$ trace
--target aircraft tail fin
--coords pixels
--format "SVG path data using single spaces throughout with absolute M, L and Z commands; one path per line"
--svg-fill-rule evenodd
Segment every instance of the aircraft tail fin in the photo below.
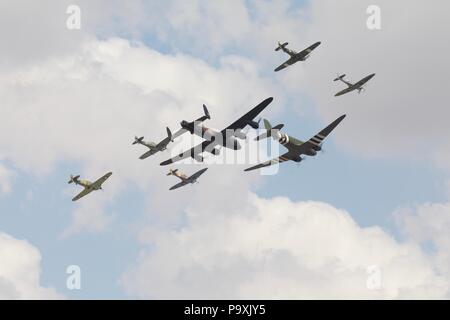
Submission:
M 69 184 L 74 183 L 78 183 L 78 179 L 80 178 L 80 175 L 76 175 L 76 176 L 71 175 L 69 180 L 68 183 Z
M 282 44 L 279 42 L 278 43 L 278 47 L 274 49 L 276 50 L 274 51 L 279 51 L 280 49 L 284 51 L 286 46 L 288 45 L 288 42 L 286 42 Z
M 139 137 L 135 136 L 135 139 L 133 143 L 132 144 L 134 145 L 139 143 L 139 144 L 143 142 L 144 136 L 137 138 Z
M 167 176 L 173 175 L 179 170 L 177 169 L 173 169 L 175 170 L 170 169 L 169 173 L 167 173 Z
M 194 121 L 198 121 L 203 122 L 203 121 L 211 119 L 210 114 L 205 104 L 203 104 L 203 107 L 204 115 Z
M 275 137 L 277 132 L 279 132 L 284 126 L 284 124 L 279 124 L 273 127 L 267 119 L 264 119 L 264 124 L 266 131 L 260 135 L 255 138 L 256 142 L 257 141 L 270 137 Z
M 343 80 L 343 78 L 347 75 L 344 74 L 342 75 L 338 75 L 337 78 L 336 77 L 333 81 Z
M 205 104 L 203 104 L 203 106 L 204 114 L 207 119 L 211 119 L 210 114 Z

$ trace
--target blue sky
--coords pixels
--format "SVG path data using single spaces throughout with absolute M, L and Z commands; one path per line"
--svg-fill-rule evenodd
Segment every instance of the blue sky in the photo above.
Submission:
M 279 40 L 289 40 L 293 49 L 301 49 L 309 45 L 312 39 L 322 40 L 330 29 L 321 25 L 326 19 L 319 15 L 321 5 L 312 8 L 303 1 L 291 3 L 284 13 L 289 23 L 286 28 L 282 19 L 269 22 L 256 23 L 271 4 L 246 1 L 249 20 L 257 26 L 245 27 L 254 32 L 240 36 L 239 32 L 222 30 L 231 17 L 216 25 L 205 16 L 205 26 L 215 26 L 212 30 L 222 39 L 207 51 L 209 38 L 198 37 L 188 29 L 191 20 L 174 22 L 168 14 L 160 28 L 144 18 L 137 27 L 123 22 L 134 21 L 113 4 L 98 19 L 112 24 L 97 33 L 95 24 L 89 23 L 87 33 L 91 40 L 100 42 L 115 38 L 141 42 L 147 56 L 156 52 L 175 60 L 181 55 L 193 60 L 192 64 L 205 63 L 213 73 L 225 68 L 220 60 L 227 56 L 240 57 L 249 68 L 256 67 L 258 83 L 254 85 L 258 92 L 274 89 L 259 98 L 275 97 L 273 104 L 276 111 L 269 113 L 272 124 L 285 123 L 284 132 L 302 140 L 309 139 L 337 115 L 347 113 L 347 117 L 335 131 L 343 130 L 335 137 L 334 132 L 324 143 L 324 152 L 299 164 L 291 163 L 282 164 L 277 175 L 258 177 L 254 173 L 244 179 L 241 186 L 248 192 L 253 192 L 260 198 L 287 197 L 293 203 L 320 202 L 348 212 L 360 228 L 379 226 L 388 235 L 401 242 L 405 235 L 405 228 L 400 228 L 391 214 L 400 208 L 413 208 L 425 203 L 445 203 L 448 199 L 444 186 L 447 181 L 446 169 L 439 165 L 441 158 L 433 158 L 435 154 L 443 154 L 445 148 L 431 151 L 424 157 L 413 145 L 410 150 L 407 137 L 389 145 L 392 136 L 388 122 L 374 131 L 361 109 L 367 107 L 367 117 L 378 111 L 370 106 L 383 103 L 374 91 L 381 88 L 385 79 L 382 72 L 375 79 L 379 84 L 368 87 L 367 93 L 342 99 L 331 105 L 325 105 L 331 97 L 318 98 L 316 82 L 322 79 L 319 75 L 308 84 L 310 78 L 318 68 L 318 61 L 328 54 L 326 42 L 317 49 L 306 66 L 292 66 L 282 75 L 272 73 L 274 65 L 286 58 L 283 54 L 267 49 Z M 80 190 L 67 184 L 68 175 L 77 173 L 96 172 L 101 175 L 101 170 L 111 164 L 91 162 L 84 152 L 94 147 L 79 152 L 65 148 L 57 149 L 61 154 L 47 171 L 17 160 L 21 155 L 2 140 L 0 144 L 0 164 L 14 172 L 10 180 L 12 192 L 0 195 L 0 231 L 18 239 L 25 239 L 39 250 L 42 256 L 40 285 L 53 288 L 67 298 L 98 299 L 103 298 L 124 299 L 147 296 L 123 279 L 148 265 L 142 262 L 157 258 L 158 247 L 171 234 L 185 228 L 189 230 L 195 226 L 192 210 L 198 207 L 197 195 L 190 187 L 172 197 L 160 182 L 166 169 L 156 167 L 168 154 L 141 162 L 129 163 L 137 174 L 121 179 L 115 173 L 110 180 L 120 181 L 120 186 L 113 182 L 109 189 L 106 183 L 104 193 L 95 195 L 101 210 L 115 220 L 104 228 L 78 231 L 67 236 L 62 235 L 74 221 L 74 211 L 78 208 L 89 211 L 90 203 L 84 207 L 69 200 Z M 152 225 L 165 211 L 156 204 L 148 203 L 160 197 L 161 203 L 169 199 L 168 210 L 179 211 L 176 205 L 184 206 L 177 228 L 160 230 L 165 234 L 154 243 L 145 238 Z M 68 290 L 66 286 L 66 267 L 72 264 L 80 265 L 82 272 L 82 290 Z M 156 114 L 146 134 L 159 132 L 167 125 Z M 215 180 L 203 179 L 215 190 L 227 185 L 214 170 Z M 96 141 L 108 140 L 107 145 L 117 136 L 97 137 L 103 134 L 92 127 Z M 368 121 L 368 133 L 355 130 L 349 134 L 352 127 Z M 162 106 L 149 105 L 146 116 L 162 112 Z M 139 152 L 131 144 L 122 146 L 124 152 L 133 156 Z M 217 109 L 217 105 L 227 108 L 219 99 L 214 107 L 220 115 L 231 116 L 227 111 Z M 37 59 L 30 68 L 48 65 L 46 59 Z M 116 81 L 121 85 L 133 87 L 134 83 L 124 76 L 123 80 Z M 296 23 L 308 30 L 299 32 L 287 29 Z M 247 175 L 237 166 L 231 179 Z M 136 131 L 146 127 L 146 119 L 136 119 L 140 129 L 127 128 Z M 80 2 L 82 10 L 93 17 L 86 2 Z M 295 35 L 295 39 L 281 39 L 273 37 L 287 31 L 286 38 Z M 220 9 L 204 9 L 209 6 L 205 4 L 203 10 L 220 14 Z M 373 138 L 377 131 L 383 131 L 378 141 Z M 383 2 L 391 11 L 385 15 L 390 17 L 396 6 L 390 7 Z M 380 67 L 389 57 L 381 55 Z M 173 177 L 167 177 L 167 184 L 175 183 Z M 54 56 L 72 56 L 70 51 Z M 205 27 L 199 35 L 210 35 Z M 109 21 L 107 14 L 120 16 Z M 122 106 L 137 113 L 132 105 Z M 351 53 L 356 55 L 364 48 L 359 48 Z M 416 107 L 407 116 L 415 116 Z M 214 123 L 223 123 L 213 115 Z M 41 91 L 40 84 L 31 89 Z M 274 13 L 273 20 L 283 17 Z M 362 69 L 358 66 L 354 66 L 355 72 Z M 99 0 L 98 4 L 101 8 L 105 4 Z M 237 107 L 231 113 L 235 118 Z M 5 78 L 10 74 L 4 69 Z M 138 103 L 145 102 L 145 95 Z M 297 21 L 303 15 L 305 21 Z M 254 34 L 260 28 L 262 34 Z M 135 179 L 141 169 L 141 177 Z M 127 64 L 121 60 L 116 64 Z M 150 297 L 159 296 L 153 292 Z M 118 174 L 124 170 L 121 166 Z

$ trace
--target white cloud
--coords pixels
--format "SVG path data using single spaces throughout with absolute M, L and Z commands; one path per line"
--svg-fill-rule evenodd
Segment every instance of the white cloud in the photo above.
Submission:
M 439 272 L 449 277 L 450 275 L 450 236 L 448 232 L 450 225 L 450 203 L 426 203 L 410 208 L 406 207 L 398 209 L 395 213 L 394 216 L 400 229 L 407 238 L 423 245 L 426 250 L 430 252 L 430 257 Z
M 104 198 L 98 198 L 101 196 L 92 194 L 91 197 L 86 197 L 81 203 L 81 199 L 78 207 L 73 211 L 71 224 L 64 230 L 61 236 L 64 238 L 77 234 L 83 231 L 94 233 L 102 232 L 108 229 L 114 219 L 115 215 L 107 210 L 107 205 L 105 202 Z
M 170 0 L 158 5 L 151 4 L 144 21 L 138 24 L 141 32 L 149 32 L 166 46 L 175 51 L 182 50 L 215 62 L 222 52 L 238 52 L 263 65 L 270 71 L 274 70 L 272 64 L 279 60 L 280 55 L 272 54 L 277 40 L 290 39 L 306 36 L 306 29 L 301 21 L 305 21 L 308 6 L 293 5 L 291 1 L 283 0 L 269 2 L 236 0 L 228 1 L 190 1 Z M 125 21 L 133 20 L 133 17 L 122 16 Z
M 142 251 L 137 266 L 124 275 L 123 284 L 128 292 L 142 298 L 240 298 L 284 298 L 291 299 L 314 298 L 445 298 L 448 290 L 448 280 L 434 271 L 433 265 L 417 245 L 410 243 L 400 243 L 378 227 L 360 228 L 347 212 L 319 202 L 292 202 L 286 198 L 262 199 L 250 193 L 245 203 L 239 202 L 242 208 L 235 208 L 229 211 L 211 211 L 203 209 L 201 200 L 187 209 L 189 224 L 177 231 L 148 233 L 147 238 L 151 249 Z M 374 264 L 381 269 L 382 289 L 369 291 L 366 284 L 369 276 L 366 269 Z
M 40 268 L 41 257 L 39 250 L 26 241 L 16 239 L 5 233 L 0 233 L 0 299 L 58 299 L 63 298 L 52 288 L 48 288 L 40 286 Z
M 11 182 L 13 176 L 13 172 L 0 163 L 0 194 L 8 194 L 10 193 L 12 189 Z
M 66 13 L 67 6 L 74 1 L 66 0 L 61 1 L 55 0 L 30 1 L 22 0 L 5 0 L 0 2 L 0 36 L 2 40 L 2 44 L 0 44 L 0 69 L 9 70 L 13 69 L 18 65 L 28 65 L 49 57 L 69 53 L 77 48 L 82 40 L 86 35 L 82 32 L 71 32 L 66 27 L 66 20 L 68 16 Z

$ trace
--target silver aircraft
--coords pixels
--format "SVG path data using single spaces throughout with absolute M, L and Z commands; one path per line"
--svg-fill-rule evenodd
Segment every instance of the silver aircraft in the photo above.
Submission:
M 276 72 L 281 70 L 299 61 L 304 61 L 309 57 L 311 52 L 321 44 L 321 42 L 317 42 L 300 52 L 296 52 L 287 48 L 288 42 L 286 42 L 282 44 L 278 41 L 278 46 L 275 50 L 275 51 L 279 51 L 280 49 L 286 53 L 291 57 L 281 65 L 277 67 L 274 71 Z
M 357 82 L 353 84 L 345 80 L 344 81 L 345 74 L 339 76 L 332 81 L 340 81 L 344 83 L 348 86 L 347 88 L 335 94 L 335 96 L 339 96 L 358 89 L 358 93 L 362 93 L 360 92 L 365 89 L 362 87 L 371 79 L 375 76 L 375 72 L 365 77 Z
M 143 136 L 138 138 L 136 135 L 135 140 L 132 144 L 134 145 L 137 144 L 140 144 L 149 148 L 150 150 L 140 156 L 139 159 L 145 159 L 150 156 L 158 152 L 163 151 L 167 149 L 167 145 L 171 142 L 173 142 L 173 139 L 172 134 L 169 128 L 167 126 L 166 131 L 167 129 L 167 134 L 168 136 L 157 144 L 153 142 L 147 142 L 143 140 L 144 138 Z
M 173 175 L 181 179 L 181 182 L 171 187 L 169 190 L 173 190 L 184 186 L 188 184 L 192 184 L 198 182 L 197 179 L 209 168 L 205 168 L 198 171 L 189 177 L 182 173 L 177 169 L 173 170 L 170 170 L 167 176 Z
M 72 201 L 76 201 L 92 192 L 92 191 L 103 190 L 102 188 L 102 184 L 112 175 L 112 172 L 109 172 L 94 182 L 91 182 L 87 180 L 80 180 L 80 175 L 76 175 L 76 176 L 71 175 L 69 180 L 68 182 L 69 184 L 73 183 L 80 186 L 84 187 L 84 190 L 72 199 Z

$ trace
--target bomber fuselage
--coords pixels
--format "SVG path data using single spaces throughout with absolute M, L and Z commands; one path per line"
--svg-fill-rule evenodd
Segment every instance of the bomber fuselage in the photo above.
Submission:
M 192 122 L 182 121 L 181 126 L 192 134 L 194 134 L 206 140 L 213 141 L 217 140 L 217 144 L 225 147 L 230 149 L 237 150 L 241 149 L 241 145 L 234 135 L 236 132 L 227 132 L 224 134 L 220 131 L 210 128 L 201 125 L 201 122 Z

